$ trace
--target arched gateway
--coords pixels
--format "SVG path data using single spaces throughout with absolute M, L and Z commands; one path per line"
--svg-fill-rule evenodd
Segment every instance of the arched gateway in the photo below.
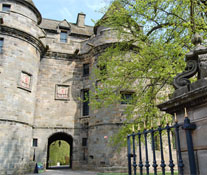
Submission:
M 48 141 L 47 158 L 47 163 L 46 167 L 47 169 L 52 168 L 72 168 L 72 160 L 73 144 L 73 140 L 72 136 L 68 135 L 69 134 L 62 132 L 58 132 L 60 133 L 56 133 L 49 137 Z M 55 157 L 55 156 L 51 154 L 51 149 L 56 145 L 58 145 L 59 148 L 57 149 L 61 149 L 58 151 L 65 151 L 67 155 L 64 156 L 67 157 L 68 157 L 68 162 L 66 166 L 61 166 L 57 164 L 57 166 L 51 166 L 51 162 L 52 156 Z M 66 147 L 64 147 L 64 150 L 61 150 L 63 146 L 62 147 L 63 143 L 65 143 L 67 144 Z M 69 150 L 65 150 L 65 148 L 68 149 Z

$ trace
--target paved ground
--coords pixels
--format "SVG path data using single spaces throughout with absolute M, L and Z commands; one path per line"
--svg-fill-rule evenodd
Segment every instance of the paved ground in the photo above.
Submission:
M 46 172 L 38 174 L 41 175 L 97 175 L 97 172 L 83 171 L 79 171 L 65 170 L 47 170 Z M 38 175 L 36 174 L 28 174 L 31 175 Z

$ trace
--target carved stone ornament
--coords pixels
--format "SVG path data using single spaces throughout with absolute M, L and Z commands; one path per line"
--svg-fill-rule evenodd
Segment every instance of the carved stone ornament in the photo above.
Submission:
M 56 85 L 55 92 L 55 99 L 58 100 L 69 100 L 69 85 Z
M 19 78 L 18 84 L 18 88 L 25 90 L 29 92 L 31 92 L 32 88 L 32 74 L 28 73 L 24 71 L 22 71 Z
M 7 26 L 3 25 L 1 25 L 0 28 L 0 34 L 5 35 L 11 36 L 13 37 L 20 38 L 20 39 L 25 41 L 29 43 L 39 50 L 41 55 L 41 57 L 47 52 L 48 48 L 48 46 L 46 46 L 37 38 L 21 30 Z
M 207 47 L 201 45 L 202 39 L 202 37 L 196 33 L 193 38 L 192 41 L 192 43 L 196 46 L 190 52 L 186 54 L 186 59 L 187 65 L 184 72 L 181 73 L 177 75 L 174 79 L 173 84 L 176 90 L 177 89 L 178 89 L 185 86 L 191 87 L 189 86 L 191 83 L 189 79 L 198 73 L 197 79 L 203 79 L 207 78 Z
M 198 64 L 197 60 L 189 60 L 187 63 L 187 65 L 184 72 L 181 73 L 177 75 L 174 79 L 174 80 L 173 84 L 176 89 L 177 89 L 184 86 L 189 85 L 190 85 L 190 81 L 189 78 L 193 77 L 197 72 L 198 68 Z

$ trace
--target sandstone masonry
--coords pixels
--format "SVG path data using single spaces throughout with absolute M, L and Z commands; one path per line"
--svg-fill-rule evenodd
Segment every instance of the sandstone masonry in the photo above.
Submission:
M 85 25 L 85 14 L 79 13 L 77 19 L 77 23 L 69 23 L 67 20 L 59 21 L 42 18 L 40 13 L 31 0 L 0 0 L 0 79 L 0 169 L 0 175 L 13 174 L 21 174 L 35 170 L 34 169 L 35 162 L 42 162 L 47 168 L 49 159 L 48 150 L 51 143 L 57 140 L 65 140 L 70 144 L 71 150 L 71 159 L 70 166 L 74 169 L 87 169 L 124 170 L 126 166 L 126 153 L 121 154 L 115 151 L 116 149 L 109 145 L 109 138 L 118 131 L 122 123 L 119 107 L 112 109 L 105 109 L 101 111 L 92 111 L 78 99 L 83 97 L 83 93 L 92 88 L 92 83 L 90 79 L 91 70 L 98 57 L 109 44 L 116 42 L 112 30 L 101 27 L 93 27 Z M 84 67 L 89 70 L 89 74 L 84 75 L 83 71 Z M 82 143 L 84 139 L 88 141 L 86 145 Z M 34 140 L 37 142 L 37 146 L 33 145 Z

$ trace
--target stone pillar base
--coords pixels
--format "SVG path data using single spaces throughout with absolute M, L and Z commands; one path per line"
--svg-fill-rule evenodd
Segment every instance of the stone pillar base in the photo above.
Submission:
M 194 148 L 194 153 L 196 161 L 197 170 L 198 174 L 203 175 L 207 174 L 207 118 L 207 80 L 201 79 L 191 85 L 191 90 L 187 92 L 187 87 L 184 87 L 175 91 L 173 98 L 166 102 L 158 106 L 161 110 L 174 115 L 176 112 L 178 120 L 178 123 L 181 124 L 184 122 L 184 108 L 188 109 L 187 110 L 188 116 L 192 123 L 196 124 L 196 129 L 192 131 L 193 144 Z M 185 131 L 181 129 L 180 132 L 180 138 L 182 155 L 184 163 L 184 174 L 186 175 L 190 174 L 189 169 L 189 164 L 186 139 Z

